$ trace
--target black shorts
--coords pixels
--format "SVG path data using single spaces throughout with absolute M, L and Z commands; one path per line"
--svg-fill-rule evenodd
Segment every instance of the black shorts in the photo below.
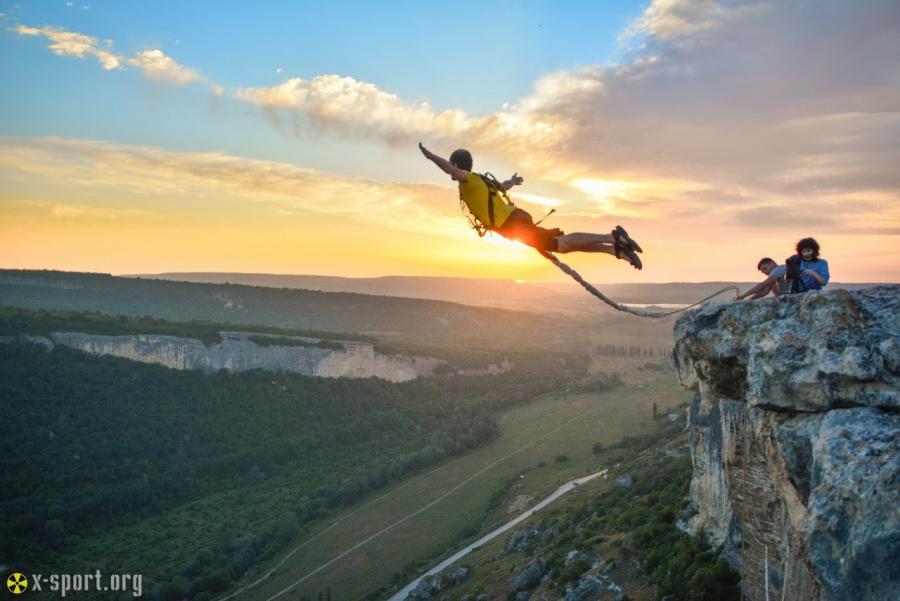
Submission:
M 535 225 L 530 214 L 523 210 L 516 208 L 502 224 L 494 230 L 507 238 L 519 241 L 538 250 L 556 252 L 558 248 L 557 236 L 563 235 L 563 231 L 557 228 L 549 229 Z

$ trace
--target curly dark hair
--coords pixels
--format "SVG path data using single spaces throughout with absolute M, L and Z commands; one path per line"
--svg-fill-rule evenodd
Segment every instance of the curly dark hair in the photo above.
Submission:
M 820 247 L 816 240 L 811 237 L 801 239 L 801 240 L 797 242 L 796 247 L 796 253 L 800 256 L 802 249 L 811 249 L 813 252 L 813 261 L 819 258 Z
M 457 168 L 467 171 L 471 171 L 473 164 L 473 159 L 471 153 L 465 149 L 457 149 L 450 155 L 449 162 Z

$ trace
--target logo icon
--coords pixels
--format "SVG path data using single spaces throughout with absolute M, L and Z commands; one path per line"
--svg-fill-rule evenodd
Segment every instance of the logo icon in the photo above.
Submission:
M 9 591 L 14 594 L 20 594 L 26 591 L 28 587 L 28 579 L 22 574 L 17 572 L 11 574 L 7 579 L 6 584 Z

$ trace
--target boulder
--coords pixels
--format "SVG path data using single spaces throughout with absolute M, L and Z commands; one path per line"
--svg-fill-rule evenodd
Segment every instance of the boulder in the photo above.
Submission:
M 582 577 L 576 585 L 567 587 L 563 601 L 621 601 L 625 598 L 621 588 L 609 579 L 603 576 L 597 575 L 587 575 Z
M 565 556 L 564 565 L 567 567 L 574 563 L 581 561 L 590 565 L 596 561 L 596 557 L 594 555 L 577 550 L 572 550 Z
M 428 575 L 422 578 L 409 594 L 406 599 L 419 600 L 430 599 L 444 588 L 443 576 L 439 575 Z
M 510 585 L 515 592 L 530 590 L 537 587 L 540 583 L 547 570 L 544 562 L 540 558 L 530 562 L 524 570 L 510 580 Z
M 451 578 L 454 584 L 458 584 L 464 582 L 470 575 L 470 569 L 466 566 L 462 566 L 453 571 Z

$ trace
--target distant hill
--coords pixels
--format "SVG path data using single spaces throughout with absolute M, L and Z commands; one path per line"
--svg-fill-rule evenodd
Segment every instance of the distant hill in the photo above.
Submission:
M 569 292 L 566 287 L 518 282 L 510 280 L 479 278 L 409 276 L 388 276 L 369 278 L 353 278 L 333 276 L 235 273 L 170 272 L 157 274 L 139 274 L 132 277 L 201 283 L 232 284 L 313 290 L 325 292 L 347 292 L 374 295 L 449 301 L 475 306 L 499 307 L 535 311 L 552 307 L 555 312 L 579 307 L 559 307 L 554 302 L 560 292 Z
M 52 271 L 0 270 L 0 304 L 25 308 L 88 311 L 135 316 L 149 316 L 178 321 L 200 320 L 234 324 L 252 324 L 282 328 L 365 334 L 383 339 L 392 339 L 439 345 L 464 344 L 478 348 L 515 348 L 571 345 L 583 327 L 573 320 L 511 310 L 468 306 L 456 303 L 431 300 L 237 284 L 209 284 L 110 276 L 106 274 Z
M 440 300 L 479 306 L 507 307 L 535 311 L 584 312 L 587 308 L 595 309 L 593 302 L 575 283 L 521 283 L 511 280 L 475 278 L 410 276 L 387 276 L 371 278 L 349 278 L 336 276 L 198 272 L 168 272 L 157 274 L 140 274 L 133 277 L 202 283 L 224 283 L 283 288 L 294 288 L 332 292 L 345 292 Z M 735 285 L 744 291 L 758 282 L 674 282 L 670 283 L 624 284 L 605 284 L 597 286 L 618 302 L 642 304 L 690 304 L 726 286 Z M 831 283 L 830 288 L 858 289 L 879 284 L 853 284 Z
M 543 297 L 552 294 L 552 290 L 539 284 L 518 283 L 512 280 L 477 278 L 409 276 L 386 276 L 370 278 L 354 278 L 334 276 L 248 273 L 184 272 L 169 272 L 157 274 L 137 274 L 132 277 L 150 278 L 207 283 L 232 283 L 261 286 L 299 288 L 329 292 L 354 292 L 368 294 L 400 296 L 446 300 L 481 299 L 498 296 L 526 295 L 532 297 Z

